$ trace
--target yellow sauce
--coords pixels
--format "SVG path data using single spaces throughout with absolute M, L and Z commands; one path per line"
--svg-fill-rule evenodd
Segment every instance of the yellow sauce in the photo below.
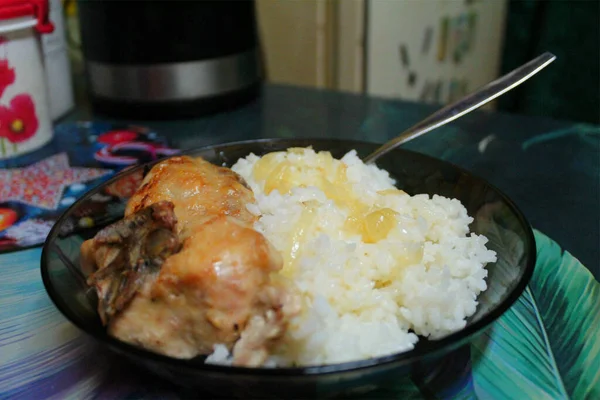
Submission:
M 400 257 L 397 259 L 400 266 L 403 267 L 418 264 L 420 263 L 423 257 L 424 250 L 422 244 L 417 247 L 408 248 L 408 246 L 404 246 L 401 253 Z
M 265 182 L 264 191 L 268 194 L 277 189 L 280 193 L 284 194 L 289 192 L 294 185 L 294 181 L 292 173 L 292 166 L 287 160 L 278 164 L 272 169 L 267 178 Z
M 299 220 L 295 226 L 288 245 L 286 247 L 290 250 L 283 253 L 284 259 L 284 267 L 281 272 L 285 277 L 292 277 L 296 269 L 296 264 L 300 243 L 303 243 L 307 232 L 310 231 L 316 221 L 316 214 L 313 207 L 309 204 L 305 204 L 305 207 Z
M 395 188 L 391 189 L 387 189 L 376 192 L 380 195 L 407 195 L 407 193 L 402 190 Z
M 363 222 L 361 232 L 364 242 L 369 243 L 375 243 L 386 238 L 391 230 L 397 225 L 396 212 L 388 208 L 384 208 L 372 212 L 366 215 Z
M 266 180 L 277 164 L 278 164 L 277 157 L 280 154 L 284 154 L 284 152 L 272 152 L 274 153 L 269 153 L 261 157 L 261 159 L 254 165 L 253 172 L 254 177 L 257 181 L 261 181 Z
M 312 165 L 301 161 L 292 163 L 286 158 L 286 152 L 274 152 L 264 156 L 254 165 L 253 174 L 256 181 L 264 181 L 264 192 L 268 194 L 275 190 L 282 194 L 287 194 L 295 187 L 315 186 L 325 193 L 328 198 L 335 202 L 338 207 L 348 210 L 348 216 L 344 227 L 348 233 L 361 235 L 365 243 L 375 243 L 387 237 L 389 233 L 397 224 L 396 213 L 388 208 L 380 208 L 372 209 L 361 201 L 355 194 L 351 184 L 347 178 L 347 166 L 339 160 L 334 159 L 329 152 L 317 152 L 317 161 Z M 394 195 L 405 194 L 402 190 L 395 189 L 389 189 L 378 192 L 382 195 Z M 287 153 L 301 155 L 307 150 L 303 148 L 290 148 Z M 300 221 L 305 221 L 303 216 Z

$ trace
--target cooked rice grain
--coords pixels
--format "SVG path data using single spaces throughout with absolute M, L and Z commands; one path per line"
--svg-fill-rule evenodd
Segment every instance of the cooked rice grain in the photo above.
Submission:
M 475 312 L 478 294 L 486 289 L 486 263 L 496 261 L 496 254 L 485 247 L 487 238 L 468 232 L 471 219 L 459 200 L 421 194 L 412 196 L 395 189 L 394 182 L 386 171 L 364 164 L 352 150 L 340 160 L 333 159 L 329 154 L 308 149 L 290 149 L 286 152 L 272 153 L 265 159 L 252 154 L 236 163 L 232 168 L 246 180 L 255 193 L 256 204 L 248 204 L 248 211 L 261 216 L 254 228 L 264 234 L 284 256 L 285 264 L 281 273 L 302 296 L 302 313 L 294 319 L 284 339 L 269 361 L 270 365 L 311 365 L 343 362 L 380 356 L 412 349 L 419 335 L 435 339 L 465 327 L 465 319 Z M 226 362 L 227 355 L 220 346 L 209 362 Z

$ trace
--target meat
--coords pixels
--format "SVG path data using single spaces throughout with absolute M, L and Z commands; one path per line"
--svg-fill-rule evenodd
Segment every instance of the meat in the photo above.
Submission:
M 257 218 L 245 208 L 255 198 L 243 179 L 229 169 L 215 166 L 199 158 L 175 157 L 157 164 L 145 177 L 142 185 L 129 201 L 124 219 L 106 228 L 82 245 L 82 267 L 95 270 L 88 282 L 96 288 L 99 299 L 99 313 L 110 334 L 122 340 L 171 357 L 188 358 L 211 353 L 215 344 L 223 344 L 233 351 L 233 364 L 256 367 L 264 362 L 271 348 L 285 332 L 289 320 L 298 310 L 296 298 L 283 284 L 274 282 L 271 275 L 282 268 L 282 258 L 261 233 L 251 228 Z
M 88 241 L 84 248 L 86 255 L 89 251 L 86 247 L 93 243 L 96 250 L 93 254 L 93 261 L 88 263 L 88 270 L 90 264 L 97 266 L 97 271 L 90 275 L 88 283 L 96 288 L 100 300 L 99 314 L 104 324 L 127 306 L 144 284 L 156 277 L 165 259 L 179 250 L 180 244 L 174 230 L 176 222 L 172 203 L 163 201 L 152 205 L 139 211 L 116 223 L 105 228 L 98 233 L 93 241 Z
M 176 216 L 182 223 L 178 225 L 178 231 L 183 232 L 203 223 L 205 219 L 220 215 L 232 217 L 249 225 L 258 219 L 246 209 L 246 204 L 254 201 L 254 195 L 240 176 L 228 168 L 218 167 L 200 158 L 180 157 L 173 157 L 154 166 L 144 179 L 141 186 L 129 201 L 125 212 L 126 216 L 152 204 L 162 201 L 169 201 L 173 203 Z

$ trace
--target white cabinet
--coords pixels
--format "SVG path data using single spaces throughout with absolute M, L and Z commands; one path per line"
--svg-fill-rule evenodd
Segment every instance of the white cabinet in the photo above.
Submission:
M 365 67 L 367 92 L 372 95 L 427 102 L 444 103 L 489 82 L 498 76 L 500 64 L 507 0 L 371 0 L 367 2 L 366 59 Z

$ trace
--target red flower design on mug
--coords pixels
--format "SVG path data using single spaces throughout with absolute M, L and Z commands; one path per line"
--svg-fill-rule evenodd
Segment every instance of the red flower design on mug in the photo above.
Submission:
M 14 83 L 16 77 L 15 70 L 9 64 L 7 59 L 0 59 L 0 97 L 3 94 L 5 89 L 9 86 Z M 5 36 L 0 36 L 0 46 L 8 42 L 8 40 Z
M 13 143 L 20 143 L 26 141 L 35 135 L 39 125 L 34 103 L 31 97 L 27 94 L 21 94 L 14 97 L 10 102 L 9 107 L 0 106 L 0 137 L 6 138 Z
M 15 79 L 15 70 L 8 64 L 8 60 L 4 59 L 0 59 L 0 97 L 3 94 L 5 89 L 10 85 L 14 83 Z

